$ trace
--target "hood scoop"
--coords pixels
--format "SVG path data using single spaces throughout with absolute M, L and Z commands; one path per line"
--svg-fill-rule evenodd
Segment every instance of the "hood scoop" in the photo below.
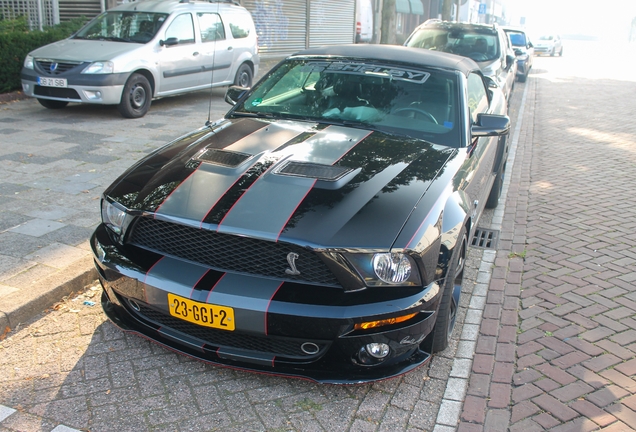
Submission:
M 317 180 L 315 187 L 325 189 L 338 189 L 342 187 L 346 184 L 361 171 L 361 167 L 355 170 L 346 167 L 327 165 L 308 162 L 288 161 L 274 171 L 275 174 L 296 177 L 311 178 Z
M 203 162 L 209 163 L 226 167 L 234 168 L 240 165 L 253 155 L 251 155 L 244 153 L 225 150 L 213 149 L 207 149 L 196 158 Z

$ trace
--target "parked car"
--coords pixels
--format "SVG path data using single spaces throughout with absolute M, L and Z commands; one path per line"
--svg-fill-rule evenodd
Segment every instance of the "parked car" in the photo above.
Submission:
M 63 108 L 70 102 L 117 105 L 123 117 L 135 118 L 144 116 L 150 107 L 152 99 L 219 86 L 234 84 L 249 87 L 258 70 L 259 62 L 256 31 L 250 13 L 244 8 L 231 3 L 197 2 L 181 2 L 177 0 L 144 0 L 123 4 L 100 14 L 70 38 L 38 48 L 27 55 L 21 75 L 23 91 L 26 95 L 34 97 L 46 108 L 55 109 Z
M 549 54 L 550 56 L 554 56 L 557 54 L 562 57 L 563 53 L 563 44 L 561 39 L 559 35 L 553 34 L 547 34 L 539 37 L 535 44 L 535 55 Z
M 519 82 L 525 82 L 527 78 L 529 71 L 533 65 L 534 47 L 527 33 L 523 30 L 512 28 L 503 28 L 509 38 L 516 56 L 517 62 L 517 71 L 516 75 Z
M 225 99 L 234 105 L 223 119 L 178 138 L 137 163 L 105 190 L 101 203 L 102 221 L 90 240 L 103 290 L 102 303 L 105 313 L 118 327 L 200 360 L 230 367 L 332 383 L 364 383 L 405 373 L 429 360 L 431 353 L 447 348 L 455 323 L 468 244 L 484 208 L 498 205 L 507 154 L 506 136 L 510 127 L 504 95 L 472 60 L 444 53 L 395 46 L 354 44 L 310 49 L 288 57 L 252 89 L 229 87 Z
M 471 58 L 478 63 L 485 75 L 491 77 L 502 89 L 508 100 L 514 86 L 516 71 L 515 54 L 510 43 L 509 39 L 501 27 L 494 25 L 449 22 L 432 19 L 418 26 L 408 38 L 404 45 L 409 47 L 422 48 L 451 53 Z

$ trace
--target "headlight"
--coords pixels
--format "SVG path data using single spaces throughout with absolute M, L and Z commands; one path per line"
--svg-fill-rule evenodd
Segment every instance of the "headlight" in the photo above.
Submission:
M 413 258 L 404 253 L 388 252 L 370 254 L 362 253 L 342 253 L 347 260 L 356 270 L 367 286 L 421 286 L 422 282 L 419 270 Z
M 373 268 L 376 275 L 380 280 L 390 284 L 400 284 L 409 279 L 411 272 L 411 263 L 405 255 L 401 253 L 379 253 L 374 255 L 373 260 Z
M 113 73 L 114 69 L 114 63 L 110 61 L 105 61 L 101 62 L 93 62 L 81 72 L 87 74 L 106 74 Z
M 30 69 L 34 69 L 34 63 L 33 58 L 31 55 L 27 55 L 25 58 L 24 62 L 23 64 L 24 68 Z
M 102 201 L 102 220 L 104 224 L 117 234 L 121 234 L 125 220 L 126 216 L 126 212 L 113 204 L 109 202 L 104 198 Z

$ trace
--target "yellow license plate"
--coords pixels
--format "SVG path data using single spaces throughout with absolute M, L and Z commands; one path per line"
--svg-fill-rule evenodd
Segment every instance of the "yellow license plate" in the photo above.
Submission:
M 171 315 L 181 319 L 198 325 L 231 331 L 235 331 L 234 313 L 233 308 L 210 304 L 193 301 L 183 297 L 168 293 L 169 310 Z

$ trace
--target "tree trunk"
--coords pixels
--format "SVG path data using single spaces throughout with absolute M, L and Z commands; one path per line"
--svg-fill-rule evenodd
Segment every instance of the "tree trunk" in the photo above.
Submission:
M 453 0 L 443 0 L 442 11 L 442 20 L 447 21 L 452 21 L 453 17 L 452 16 L 451 17 Z
M 397 41 L 396 36 L 396 8 L 395 4 L 396 0 L 383 0 L 382 20 L 381 43 L 384 44 L 396 44 Z

